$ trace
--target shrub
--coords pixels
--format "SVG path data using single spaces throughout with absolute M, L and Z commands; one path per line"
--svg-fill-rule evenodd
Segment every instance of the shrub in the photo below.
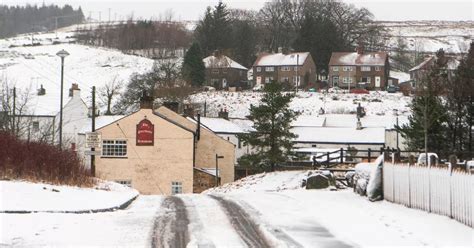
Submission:
M 82 162 L 73 151 L 67 150 L 60 150 L 58 147 L 43 143 L 23 141 L 8 133 L 0 132 L 0 179 L 24 180 L 57 184 L 63 184 L 77 186 L 93 186 L 94 180 L 90 175 L 90 171 L 84 166 Z

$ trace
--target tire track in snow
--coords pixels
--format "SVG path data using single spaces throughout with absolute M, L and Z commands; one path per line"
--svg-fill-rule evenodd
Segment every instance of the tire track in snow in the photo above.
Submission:
M 188 229 L 189 221 L 184 202 L 178 197 L 171 196 L 166 198 L 162 203 L 161 208 L 163 211 L 155 220 L 152 237 L 152 248 L 171 248 L 186 247 L 189 242 L 189 236 Z
M 210 195 L 210 197 L 218 201 L 224 210 L 227 214 L 232 224 L 239 235 L 248 247 L 270 248 L 271 247 L 266 239 L 259 230 L 257 225 L 252 221 L 250 217 L 239 205 L 232 201 L 227 200 L 221 197 Z

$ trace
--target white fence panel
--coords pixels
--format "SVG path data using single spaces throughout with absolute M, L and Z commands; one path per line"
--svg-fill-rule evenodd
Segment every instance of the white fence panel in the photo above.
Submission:
M 415 208 L 453 218 L 469 226 L 473 227 L 474 221 L 474 176 L 466 172 L 458 171 L 451 172 L 448 168 L 439 168 L 435 167 L 431 168 L 419 166 L 409 166 L 406 164 L 394 164 L 385 162 L 383 170 L 383 180 L 384 196 L 385 200 L 401 204 L 411 208 Z

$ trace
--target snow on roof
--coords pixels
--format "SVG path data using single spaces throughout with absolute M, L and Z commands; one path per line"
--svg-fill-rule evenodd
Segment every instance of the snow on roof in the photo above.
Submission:
M 323 127 L 326 119 L 324 115 L 318 116 L 301 115 L 295 120 L 291 123 L 291 126 L 297 127 L 297 126 L 301 127 L 305 126 L 312 127 Z
M 244 70 L 248 70 L 248 69 L 235 61 L 224 55 L 218 57 L 214 56 L 209 56 L 203 59 L 206 68 L 231 68 Z
M 410 74 L 408 73 L 397 71 L 390 71 L 390 77 L 391 77 L 395 78 L 399 80 L 399 83 L 402 83 L 410 80 Z
M 239 126 L 244 132 L 254 132 L 255 130 L 253 127 L 254 124 L 253 121 L 246 119 L 235 118 L 231 118 L 228 120 L 235 124 Z
M 212 131 L 216 133 L 245 133 L 245 131 L 238 125 L 228 120 L 221 118 L 217 118 L 201 117 L 201 123 Z
M 216 175 L 216 169 L 212 168 L 197 168 L 195 167 L 194 169 L 204 172 L 211 175 L 215 177 Z M 219 168 L 217 171 L 219 174 L 219 178 L 220 176 L 220 174 L 221 172 Z
M 431 55 L 423 61 L 423 62 L 409 70 L 410 72 L 413 71 L 423 69 L 425 70 L 429 68 L 434 62 L 436 58 L 434 55 Z M 456 70 L 460 63 L 459 59 L 457 57 L 451 56 L 446 56 L 447 60 L 447 61 L 446 65 L 448 70 Z
M 307 58 L 311 54 L 308 52 L 301 52 L 297 53 L 293 53 L 285 54 L 281 53 L 271 54 L 264 54 L 259 57 L 255 63 L 254 66 L 290 66 L 303 65 Z
M 320 127 L 295 127 L 290 130 L 299 136 L 295 140 L 295 142 L 302 143 L 312 143 L 335 144 L 385 144 L 385 128 L 364 128 L 360 130 L 353 128 L 342 128 Z
M 427 58 L 422 62 L 408 71 L 411 71 L 409 72 L 413 71 L 418 70 L 425 67 L 430 61 L 434 59 L 434 56 L 430 56 Z
M 365 65 L 380 66 L 384 66 L 388 55 L 386 52 L 370 52 L 359 54 L 356 52 L 333 52 L 329 64 L 330 65 Z
M 110 124 L 122 118 L 127 117 L 124 115 L 103 115 L 105 116 L 100 116 L 96 117 L 95 122 L 95 128 L 98 129 Z M 79 132 L 79 133 L 83 134 L 92 130 L 91 128 L 92 126 L 92 122 L 91 118 L 88 118 L 87 124 L 84 125 L 86 126 L 83 126 Z

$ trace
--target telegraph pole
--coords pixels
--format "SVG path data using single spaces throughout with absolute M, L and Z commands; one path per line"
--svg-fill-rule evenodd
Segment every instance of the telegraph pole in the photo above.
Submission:
M 13 123 L 12 127 L 13 135 L 17 136 L 16 135 L 16 120 L 15 122 L 16 116 L 15 117 L 16 113 L 15 114 L 16 107 L 16 87 L 14 87 L 13 90 L 13 111 L 12 109 Z
M 91 131 L 94 132 L 95 132 L 95 114 L 96 116 L 95 99 L 96 88 L 94 85 L 92 88 L 92 126 Z M 91 154 L 91 173 L 94 178 L 95 176 L 95 155 L 94 153 L 95 149 L 93 146 L 91 149 L 92 153 Z

